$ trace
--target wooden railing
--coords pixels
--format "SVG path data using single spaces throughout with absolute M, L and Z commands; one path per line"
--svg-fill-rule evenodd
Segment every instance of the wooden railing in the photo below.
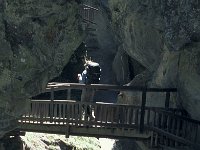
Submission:
M 184 116 L 182 110 L 171 108 L 169 108 L 170 94 L 172 92 L 176 92 L 177 90 L 173 88 L 162 88 L 164 89 L 125 86 L 107 85 L 89 85 L 73 83 L 51 83 L 47 85 L 46 92 L 51 92 L 51 100 L 32 100 L 31 105 L 30 111 L 28 112 L 21 118 L 20 123 L 37 124 L 44 124 L 67 125 L 78 127 L 83 126 L 81 127 L 91 126 L 95 128 L 109 127 L 114 128 L 119 128 L 136 129 L 139 133 L 143 133 L 147 131 L 152 133 L 151 140 L 151 146 L 165 145 L 166 146 L 189 145 L 198 146 L 198 133 L 200 122 L 195 120 L 190 119 Z M 141 106 L 126 105 L 120 104 L 92 103 L 83 102 L 71 100 L 71 89 L 92 89 L 96 91 L 102 90 L 111 91 L 136 91 L 142 93 L 142 101 Z M 148 92 L 165 92 L 166 96 L 165 107 L 161 108 L 151 107 L 146 107 L 146 96 Z M 54 93 L 55 91 L 59 91 L 62 90 L 67 90 L 67 100 L 55 100 Z
M 73 126 L 83 126 L 92 125 L 102 127 L 106 126 L 113 127 L 117 127 L 134 128 L 139 125 L 139 115 L 140 107 L 136 106 L 122 105 L 111 104 L 97 103 L 91 103 L 71 101 L 61 100 L 54 100 L 52 104 L 50 100 L 34 100 L 31 102 L 31 106 L 30 111 L 25 114 L 21 120 L 21 121 L 25 123 L 42 124 L 69 124 Z M 50 114 L 53 112 L 53 115 Z
M 168 109 L 168 111 L 162 108 L 145 107 L 145 112 L 143 117 L 141 107 L 137 106 L 129 105 L 111 104 L 99 103 L 88 103 L 72 101 L 58 100 L 54 101 L 52 105 L 51 100 L 33 100 L 31 103 L 31 107 L 29 112 L 28 112 L 21 118 L 20 123 L 35 124 L 48 124 L 61 125 L 68 125 L 78 127 L 82 126 L 83 127 L 91 126 L 95 128 L 112 128 L 116 128 L 135 129 L 139 132 L 141 129 L 141 124 L 145 132 L 147 131 L 152 132 L 151 145 L 154 146 L 163 145 L 167 146 L 188 145 L 198 145 L 198 130 L 200 122 L 180 115 L 181 111 L 177 109 Z M 53 116 L 50 114 L 53 109 Z M 140 122 L 143 118 L 144 122 Z
M 146 98 L 147 92 L 164 92 L 166 93 L 165 108 L 167 109 L 169 108 L 170 94 L 171 92 L 175 92 L 178 90 L 174 88 L 146 88 L 142 87 L 124 86 L 111 85 L 101 84 L 90 84 L 90 85 L 75 83 L 49 83 L 47 87 L 46 92 L 51 92 L 51 101 L 53 104 L 54 96 L 54 91 L 67 90 L 68 90 L 67 100 L 68 98 L 68 101 L 71 97 L 71 90 L 73 89 L 77 89 L 81 90 L 86 89 L 91 89 L 94 91 L 98 91 L 102 90 L 107 91 L 119 91 L 117 92 L 124 91 L 140 92 L 142 93 L 141 108 L 140 106 L 141 111 L 140 126 L 140 132 L 142 133 L 144 129 L 144 118 L 145 112 Z M 52 113 L 53 112 L 49 113 L 52 114 Z M 52 112 L 52 107 L 51 110 Z
M 154 108 L 150 108 L 146 107 L 147 114 L 149 119 L 147 121 L 147 127 L 152 133 L 151 146 L 156 146 L 161 145 L 174 147 L 179 146 L 188 145 L 192 145 L 195 147 L 200 147 L 198 143 L 199 136 L 198 134 L 200 125 L 200 121 L 194 120 L 187 117 L 181 115 L 182 113 L 183 112 L 170 110 L 167 111 L 163 109 Z M 151 122 L 148 121 L 151 120 Z
M 95 13 L 99 10 L 97 8 L 84 4 L 80 6 L 79 14 L 82 16 L 83 22 L 87 23 L 96 24 L 94 21 L 95 19 Z

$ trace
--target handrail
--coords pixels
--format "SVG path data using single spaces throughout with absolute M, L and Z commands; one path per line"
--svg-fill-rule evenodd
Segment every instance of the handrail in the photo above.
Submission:
M 84 7 L 89 8 L 93 10 L 98 11 L 98 9 L 94 7 L 84 4 L 83 5 Z
M 172 111 L 176 111 L 181 112 L 183 111 L 180 109 L 175 108 L 171 108 L 167 110 L 165 108 L 161 107 L 147 107 L 149 106 L 145 107 L 145 110 L 148 110 L 156 112 L 165 114 L 166 115 L 174 117 L 172 118 L 177 118 L 182 120 L 186 120 L 193 123 L 200 125 L 200 121 L 196 120 L 186 117 L 178 115 L 173 113 Z M 142 107 L 138 106 L 125 104 L 119 104 L 107 103 L 99 102 L 101 103 L 95 102 L 97 103 L 87 102 L 83 102 L 72 100 L 53 100 L 54 104 L 72 104 L 77 105 L 77 104 L 94 105 L 98 105 L 107 106 L 116 107 L 114 106 L 121 107 L 125 107 L 139 109 Z M 38 103 L 42 104 L 49 103 L 50 105 L 51 101 L 52 100 L 31 100 L 32 103 Z
M 146 92 L 177 92 L 177 89 L 175 88 L 150 88 L 131 86 L 120 86 L 116 85 L 102 84 L 87 84 L 71 83 L 57 83 L 51 84 L 51 83 L 47 85 L 46 92 L 50 92 L 50 88 L 54 88 L 54 91 L 61 90 L 65 90 L 70 88 L 71 89 L 86 89 L 84 88 L 99 90 L 103 90 L 120 91 L 142 91 L 146 90 Z
M 163 113 L 164 114 L 172 117 L 175 118 L 182 120 L 187 120 L 189 122 L 194 123 L 200 125 L 200 121 L 196 120 L 183 116 L 178 115 L 173 113 L 173 112 L 165 110 L 166 109 L 159 109 L 161 108 L 155 109 L 157 108 L 154 109 L 146 107 L 147 111 L 149 109 L 159 113 Z
M 84 102 L 73 100 L 55 100 L 52 102 L 57 103 L 71 103 L 82 104 L 95 105 L 95 104 L 99 105 L 97 104 L 102 105 L 107 105 L 110 106 L 108 105 L 112 106 L 110 105 L 115 106 L 124 106 L 137 108 L 141 108 L 141 106 L 131 105 L 127 104 L 113 103 L 97 102 Z M 166 111 L 166 112 L 173 111 L 178 111 L 182 112 L 183 111 L 182 109 L 174 108 L 170 108 L 167 110 L 165 108 L 161 107 L 155 107 L 147 106 L 145 107 L 148 111 L 148 109 L 153 110 L 159 111 L 161 112 Z M 50 104 L 51 100 L 40 100 L 34 99 L 30 101 L 32 102 L 41 103 L 45 103 L 49 102 Z
M 101 103 L 103 102 L 99 103 L 83 102 L 71 100 L 54 100 L 53 103 L 56 104 L 68 104 L 72 105 L 71 104 L 75 105 L 79 104 L 84 105 L 90 105 L 94 106 L 96 105 L 116 107 L 116 106 L 119 107 L 124 107 L 128 108 L 141 109 L 141 107 L 139 106 L 123 104 L 117 104 Z M 177 111 L 181 112 L 182 110 L 180 109 L 172 108 L 168 110 L 168 111 L 161 107 L 145 107 L 145 110 L 149 111 L 148 110 L 159 113 L 163 113 L 165 115 L 172 116 L 170 117 L 176 118 L 182 120 L 186 120 L 186 121 L 200 125 L 200 121 L 196 120 L 186 117 L 175 114 L 172 112 L 170 111 Z M 51 104 L 51 100 L 32 100 L 31 102 L 33 103 L 46 104 Z
M 118 128 L 127 128 L 139 130 L 142 129 L 142 130 L 155 132 L 157 134 L 161 137 L 166 137 L 171 140 L 174 140 L 174 142 L 179 142 L 183 144 L 194 145 L 197 143 L 196 140 L 199 136 L 195 135 L 191 138 L 184 137 L 184 135 L 190 132 L 196 133 L 200 124 L 200 121 L 195 120 L 176 114 L 176 112 L 181 112 L 182 110 L 174 108 L 170 108 L 166 110 L 161 107 L 144 107 L 145 114 L 144 112 L 143 122 L 141 124 L 142 108 L 138 106 L 123 104 L 102 103 L 83 102 L 71 100 L 53 100 L 53 102 L 50 100 L 32 100 L 31 111 L 24 115 L 21 120 L 22 123 L 42 125 L 43 124 L 49 124 L 60 125 L 68 124 L 75 127 L 81 126 L 85 126 L 89 125 L 95 128 L 99 127 Z M 96 120 L 88 120 L 89 114 L 85 114 L 88 109 L 92 112 L 93 111 Z M 189 128 L 189 129 L 193 128 L 193 131 L 188 130 L 187 128 L 183 128 L 183 124 Z

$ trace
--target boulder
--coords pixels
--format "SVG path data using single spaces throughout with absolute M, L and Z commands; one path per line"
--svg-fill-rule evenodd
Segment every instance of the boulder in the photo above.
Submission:
M 8 115 L 18 118 L 21 115 L 29 108 L 28 101 L 31 97 L 45 91 L 44 90 L 49 80 L 60 74 L 64 66 L 68 63 L 69 59 L 73 52 L 80 44 L 83 38 L 80 26 L 80 18 L 78 14 L 78 4 L 74 1 L 57 1 L 51 0 L 46 1 L 40 0 L 36 1 L 30 0 L 5 0 L 0 2 L 0 56 L 0 109 Z

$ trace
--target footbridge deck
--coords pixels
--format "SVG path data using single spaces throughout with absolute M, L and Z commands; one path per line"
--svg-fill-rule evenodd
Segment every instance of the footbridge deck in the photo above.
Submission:
M 159 89 L 153 88 L 149 89 L 140 87 L 131 87 L 108 85 L 88 85 L 76 84 L 54 83 L 48 85 L 46 91 L 51 93 L 51 100 L 31 100 L 30 110 L 19 120 L 19 129 L 22 131 L 26 131 L 50 133 L 63 134 L 67 136 L 72 135 L 87 136 L 119 138 L 132 138 L 142 140 L 147 140 L 151 146 L 156 146 L 160 145 L 176 147 L 177 146 L 188 145 L 198 147 L 198 130 L 200 123 L 199 121 L 193 120 L 183 115 L 183 113 L 180 109 L 169 108 L 170 92 L 176 92 L 176 89 Z M 97 102 L 95 103 L 75 101 L 76 100 L 70 100 L 71 89 L 83 89 L 86 88 L 90 88 L 96 90 L 116 90 L 120 91 L 123 90 L 140 91 L 142 94 L 141 106 L 128 105 L 124 104 L 113 104 Z M 167 108 L 149 107 L 145 106 L 146 100 L 146 92 L 166 92 L 166 100 L 165 107 Z M 64 90 L 68 90 L 67 100 L 55 100 L 53 91 Z

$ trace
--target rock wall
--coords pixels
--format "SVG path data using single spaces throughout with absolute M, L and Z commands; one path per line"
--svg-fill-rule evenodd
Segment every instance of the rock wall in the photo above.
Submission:
M 78 14 L 78 4 L 76 1 L 68 0 L 61 0 L 57 1 L 51 0 L 39 0 L 35 1 L 31 0 L 4 0 L 0 2 L 0 75 L 0 109 L 5 113 L 12 116 L 17 117 L 25 111 L 27 102 L 30 97 L 42 92 L 43 92 L 48 81 L 59 74 L 67 63 L 74 50 L 79 46 L 83 38 L 83 33 L 80 26 L 80 18 Z
M 200 120 L 200 111 L 197 110 L 200 105 L 200 95 L 199 97 L 200 89 L 199 59 L 200 45 L 200 1 L 182 1 L 160 0 L 109 0 L 109 5 L 112 16 L 112 23 L 116 33 L 116 37 L 120 44 L 121 49 L 125 50 L 127 54 L 145 67 L 151 78 L 149 81 L 145 77 L 142 81 L 146 81 L 149 87 L 178 87 L 178 97 L 173 97 L 173 101 L 172 104 L 186 109 L 193 118 Z M 148 105 L 154 105 L 160 101 L 160 106 L 164 105 L 160 95 L 150 95 L 150 97 L 156 97 L 157 102 L 150 101 Z M 132 83 L 135 83 L 136 77 Z

